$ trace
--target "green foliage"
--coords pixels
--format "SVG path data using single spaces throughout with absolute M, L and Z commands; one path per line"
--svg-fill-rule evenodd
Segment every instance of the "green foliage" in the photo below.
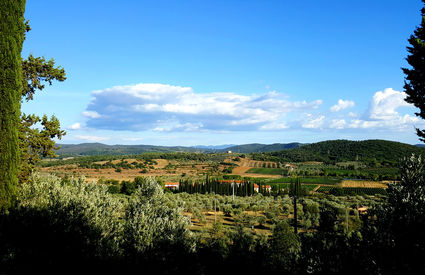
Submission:
M 55 157 L 54 149 L 56 149 L 54 140 L 51 139 L 56 137 L 60 140 L 65 133 L 62 129 L 61 131 L 59 121 L 54 115 L 50 119 L 45 115 L 41 118 L 35 115 L 27 115 L 23 114 L 21 117 L 21 122 L 19 126 L 19 134 L 20 160 L 20 169 L 19 178 L 21 183 L 27 181 L 35 164 L 39 162 L 41 158 L 50 157 Z M 40 122 L 41 128 L 33 127 Z
M 281 175 L 285 176 L 288 175 L 288 171 L 287 169 L 271 168 L 252 168 L 248 170 L 247 173 L 268 174 L 266 175 Z
M 346 187 L 340 188 L 342 187 L 324 186 L 320 186 L 317 192 L 333 194 L 338 196 L 351 195 L 355 194 L 356 195 L 374 195 L 378 194 L 383 195 L 387 195 L 387 191 L 385 189 L 381 188 L 377 188 L 355 187 Z
M 143 154 L 150 157 L 152 159 L 158 159 L 162 158 L 167 159 L 184 159 L 182 158 L 190 159 L 207 158 L 202 155 L 209 155 L 213 156 L 217 154 L 205 154 L 197 153 L 201 150 L 195 148 L 189 147 L 173 146 L 175 147 L 164 146 L 142 145 L 107 145 L 99 143 L 85 143 L 83 144 L 63 144 L 57 154 L 64 156 L 79 156 L 114 155 L 119 156 L 139 154 Z M 172 154 L 174 155 L 168 155 L 168 153 Z
M 290 190 L 289 192 L 290 196 L 296 196 L 300 197 L 300 196 L 305 194 L 305 192 L 302 187 L 300 178 L 297 177 L 297 178 L 291 180 L 290 186 Z
M 153 179 L 138 180 L 139 188 L 128 201 L 109 193 L 106 185 L 100 185 L 85 182 L 84 178 L 74 179 L 64 182 L 56 177 L 33 174 L 29 183 L 23 184 L 19 196 L 17 207 L 10 209 L 9 214 L 5 213 L 0 214 L 0 261 L 2 265 L 2 272 L 11 273 L 27 273 L 34 270 L 39 271 L 48 268 L 56 268 L 73 262 L 69 268 L 82 268 L 84 264 L 90 267 L 98 266 L 108 271 L 109 266 L 119 262 L 131 263 L 134 268 L 141 261 L 149 259 L 145 264 L 145 271 L 150 261 L 155 261 L 168 253 L 176 260 L 181 255 L 194 249 L 193 237 L 186 227 L 190 224 L 178 207 L 170 206 L 161 186 Z
M 19 156 L 19 145 L 18 130 L 20 111 L 20 98 L 22 86 L 21 52 L 26 28 L 24 22 L 25 0 L 5 0 L 0 3 L 0 107 L 0 112 L 1 116 L 0 123 L 0 211 L 8 208 L 12 205 L 15 195 L 18 182 Z
M 273 230 L 273 234 L 269 242 L 268 258 L 269 264 L 269 268 L 275 271 L 284 271 L 288 272 L 294 269 L 294 265 L 298 256 L 301 247 L 296 235 L 292 231 L 290 225 L 285 221 L 280 221 L 274 226 Z
M 32 100 L 36 90 L 42 90 L 45 88 L 45 84 L 42 82 L 48 82 L 51 86 L 53 80 L 62 81 L 66 80 L 65 71 L 62 67 L 55 67 L 55 63 L 54 58 L 46 61 L 45 57 L 34 57 L 31 53 L 27 60 L 22 60 L 23 82 L 22 97 L 26 99 L 27 101 Z
M 363 221 L 367 224 L 363 228 L 362 233 L 366 238 L 365 244 L 368 251 L 368 256 L 372 258 L 384 273 L 395 273 L 417 274 L 422 273 L 425 269 L 425 264 L 421 261 L 415 260 L 425 258 L 425 234 L 423 230 L 425 226 L 425 163 L 421 157 L 412 156 L 401 161 L 401 182 L 390 185 L 387 191 L 388 195 L 388 200 L 387 204 L 379 205 L 368 211 L 368 218 Z
M 407 95 L 405 99 L 408 103 L 414 104 L 415 107 L 419 108 L 419 112 L 414 114 L 425 120 L 425 80 L 424 76 L 425 72 L 425 6 L 421 10 L 421 23 L 410 37 L 408 40 L 410 46 L 406 47 L 409 54 L 406 59 L 411 68 L 404 68 L 402 69 L 406 77 L 405 76 L 404 90 Z M 421 141 L 425 142 L 425 129 L 416 129 Z
M 397 164 L 400 158 L 413 153 L 417 155 L 425 152 L 425 148 L 421 148 L 416 146 L 396 142 L 381 140 L 352 141 L 344 140 L 332 140 L 305 145 L 301 147 L 277 152 L 263 153 L 255 153 L 251 154 L 252 158 L 259 160 L 286 162 L 322 161 L 320 162 L 333 163 L 347 161 L 358 160 L 364 163 L 368 163 L 374 159 L 379 163 L 393 166 Z
M 193 249 L 193 243 L 191 242 L 190 233 L 187 228 L 189 222 L 187 218 L 182 215 L 181 209 L 169 207 L 165 204 L 166 198 L 160 185 L 152 179 L 147 179 L 131 197 L 124 225 L 124 245 L 125 251 L 131 255 L 135 255 L 160 248 L 165 244 L 172 246 L 177 245 L 182 245 L 189 249 Z
M 56 157 L 54 150 L 58 149 L 55 145 L 53 138 L 61 139 L 66 133 L 60 129 L 60 122 L 54 115 L 50 119 L 45 115 L 41 118 L 35 115 L 30 115 L 22 114 L 19 126 L 20 169 L 19 174 L 20 182 L 26 182 L 34 166 L 41 158 L 50 157 Z M 45 87 L 44 81 L 52 85 L 52 80 L 63 81 L 66 79 L 64 69 L 60 67 L 55 67 L 55 63 L 53 59 L 46 61 L 44 57 L 35 57 L 31 54 L 25 61 L 21 59 L 22 75 L 21 99 L 25 98 L 28 101 L 33 99 L 34 95 L 37 90 L 42 91 Z M 28 22 L 26 22 L 26 31 L 30 30 Z
M 225 152 L 229 150 L 233 152 L 243 153 L 264 152 L 270 152 L 284 150 L 288 149 L 297 148 L 303 145 L 304 144 L 298 143 L 293 143 L 283 144 L 277 143 L 268 145 L 255 143 L 253 144 L 238 145 L 226 148 L 220 151 Z

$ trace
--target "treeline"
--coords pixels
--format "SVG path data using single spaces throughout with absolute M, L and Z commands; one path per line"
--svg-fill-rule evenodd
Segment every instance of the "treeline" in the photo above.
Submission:
M 180 180 L 178 189 L 173 190 L 173 192 L 178 193 L 184 192 L 190 194 L 215 194 L 227 196 L 233 195 L 242 197 L 247 196 L 251 196 L 257 194 L 261 194 L 264 196 L 280 196 L 289 194 L 290 187 L 300 178 L 290 178 L 289 185 L 271 184 L 265 183 L 264 181 L 253 178 L 238 180 L 231 179 L 224 180 L 217 178 L 211 178 L 207 177 L 205 181 L 193 181 L 189 179 Z M 307 189 L 301 187 L 302 193 L 306 195 Z
M 197 193 L 203 194 L 210 193 L 218 194 L 223 195 L 230 195 L 234 194 L 237 196 L 250 196 L 255 193 L 254 188 L 254 183 L 250 181 L 240 180 L 220 180 L 216 178 L 211 178 L 207 177 L 205 181 L 197 181 L 193 182 L 191 179 L 180 180 L 179 187 L 175 192 L 185 192 L 190 194 Z M 260 188 L 259 193 L 266 193 L 265 188 Z
M 333 164 L 337 162 L 350 161 L 354 160 L 363 162 L 367 165 L 378 165 L 390 167 L 396 166 L 402 157 L 413 154 L 418 155 L 425 155 L 425 149 L 420 147 L 397 142 L 381 140 L 352 141 L 346 140 L 331 140 L 302 146 L 302 147 L 275 152 L 265 153 L 250 153 L 251 158 L 257 160 L 281 162 L 294 162 L 317 161 Z
M 84 143 L 82 144 L 58 144 L 60 150 L 56 150 L 59 155 L 67 157 L 72 156 L 83 156 L 106 155 L 115 155 L 117 156 L 122 155 L 139 154 L 147 152 L 158 152 L 162 153 L 171 152 L 194 152 L 207 151 L 205 150 L 201 150 L 196 148 L 179 146 L 165 146 L 143 145 L 109 145 L 98 143 Z
M 375 180 L 373 181 L 382 180 L 400 180 L 400 172 L 398 168 L 379 167 L 381 168 L 365 168 L 355 169 L 333 168 L 326 168 L 310 170 L 296 170 L 291 174 L 302 176 L 324 177 L 345 178 L 356 179 Z
M 106 161 L 120 160 L 131 159 L 135 159 L 139 161 L 154 162 L 154 159 L 178 160 L 187 161 L 194 161 L 207 162 L 205 161 L 222 162 L 225 158 L 225 154 L 212 154 L 190 153 L 185 153 L 181 152 L 172 153 L 146 153 L 134 155 L 124 155 L 120 156 L 112 155 L 105 155 L 87 156 L 71 158 L 59 159 L 54 159 L 44 160 L 38 164 L 42 167 L 49 167 L 67 165 L 76 164 L 80 167 L 85 168 L 93 168 L 100 167 L 93 163 L 95 162 Z

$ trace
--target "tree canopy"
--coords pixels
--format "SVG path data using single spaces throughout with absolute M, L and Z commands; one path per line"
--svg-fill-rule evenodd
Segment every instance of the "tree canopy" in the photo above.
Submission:
M 50 119 L 45 115 L 41 118 L 34 114 L 22 114 L 19 126 L 19 136 L 20 160 L 19 178 L 20 182 L 26 181 L 33 169 L 33 165 L 43 157 L 55 157 L 54 149 L 57 149 L 53 138 L 61 139 L 66 133 L 60 129 L 60 122 L 54 115 Z M 52 85 L 53 80 L 62 81 L 66 80 L 65 70 L 59 66 L 55 66 L 54 58 L 47 61 L 45 57 L 34 57 L 31 53 L 27 59 L 21 59 L 22 73 L 22 77 L 21 100 L 25 99 L 26 101 L 33 100 L 35 92 L 43 90 L 46 84 Z M 25 24 L 25 32 L 31 31 L 28 21 Z M 40 123 L 41 127 L 34 127 Z
M 422 19 L 421 23 L 410 37 L 408 40 L 410 46 L 406 47 L 409 54 L 406 59 L 411 68 L 402 68 L 405 75 L 405 79 L 404 90 L 407 95 L 405 100 L 409 103 L 414 104 L 415 107 L 419 108 L 419 112 L 414 114 L 425 120 L 425 6 L 421 10 Z M 425 129 L 417 129 L 416 130 L 421 141 L 425 142 Z M 423 1 L 425 4 L 425 0 L 421 0 Z

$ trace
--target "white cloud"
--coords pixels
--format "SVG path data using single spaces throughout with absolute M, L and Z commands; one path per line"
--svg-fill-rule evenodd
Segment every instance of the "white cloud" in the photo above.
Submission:
M 331 112 L 336 112 L 352 107 L 354 107 L 355 104 L 354 101 L 346 100 L 339 99 L 337 104 L 332 106 L 330 109 Z
M 269 130 L 271 131 L 276 130 L 280 130 L 287 129 L 290 127 L 284 122 L 274 122 L 272 123 L 266 124 L 260 127 L 261 130 Z
M 328 122 L 329 128 L 338 129 L 344 129 L 348 128 L 355 129 L 378 129 L 397 132 L 405 130 L 410 130 L 414 127 L 423 124 L 423 122 L 413 115 L 407 114 L 402 115 L 397 111 L 401 107 L 412 106 L 404 101 L 405 95 L 403 92 L 396 91 L 391 88 L 388 88 L 383 91 L 376 92 L 373 96 L 368 109 L 364 115 L 360 116 L 356 113 L 350 112 L 346 118 L 338 117 L 333 119 Z M 340 107 L 349 105 L 350 104 L 345 104 L 347 101 L 338 100 L 338 105 L 333 106 L 333 111 L 340 110 Z
M 324 123 L 325 117 L 326 116 L 321 115 L 317 117 L 312 115 L 313 114 L 306 114 L 305 119 L 306 120 L 302 123 L 302 127 L 305 128 L 307 128 L 314 129 L 322 127 Z
M 76 130 L 81 129 L 81 124 L 79 123 L 76 123 L 72 124 L 72 125 L 67 128 L 71 130 Z
M 86 124 L 89 128 L 112 130 L 130 130 L 135 131 L 146 130 L 163 131 L 217 131 L 240 130 L 275 130 L 288 128 L 284 121 L 286 114 L 293 112 L 303 112 L 307 110 L 316 109 L 322 104 L 321 100 L 309 102 L 303 101 L 290 101 L 283 95 L 273 91 L 258 96 L 252 95 L 242 95 L 234 93 L 196 93 L 189 87 L 184 87 L 162 84 L 143 84 L 119 86 L 93 92 L 93 98 L 83 115 L 89 118 Z
M 96 113 L 98 112 L 92 111 L 86 111 L 82 112 L 82 115 L 89 118 L 99 118 L 101 117 L 100 114 Z
M 107 137 L 96 136 L 82 135 L 76 135 L 75 138 L 82 140 L 93 142 L 99 142 L 109 140 L 109 138 Z
M 139 141 L 143 140 L 143 138 L 135 137 L 123 137 L 122 140 L 127 141 Z
M 338 129 L 344 129 L 345 125 L 346 125 L 346 121 L 343 119 L 333 119 L 329 127 L 331 128 Z
M 377 91 L 373 97 L 370 107 L 369 114 L 371 119 L 383 120 L 398 119 L 399 115 L 396 109 L 400 107 L 412 106 L 407 103 L 404 99 L 407 95 L 403 92 L 396 91 L 391 88 L 388 88 L 383 91 Z
M 423 123 L 416 117 L 408 114 L 402 115 L 396 110 L 402 107 L 409 107 L 411 105 L 404 101 L 405 93 L 394 90 L 392 88 L 388 88 L 383 91 L 379 91 L 374 94 L 369 107 L 363 119 L 353 117 L 348 126 L 348 128 L 359 129 L 386 129 L 392 131 L 400 131 L 412 128 L 417 124 Z

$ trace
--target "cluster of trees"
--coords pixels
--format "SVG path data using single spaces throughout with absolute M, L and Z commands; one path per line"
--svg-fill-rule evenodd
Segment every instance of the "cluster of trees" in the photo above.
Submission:
M 114 163 L 110 160 L 102 164 L 90 162 L 87 162 L 83 164 L 81 162 L 79 165 L 80 168 L 104 169 L 110 168 L 119 169 L 117 168 L 130 169 L 143 169 L 147 168 L 154 169 L 153 165 L 157 164 L 157 162 L 153 160 L 143 161 L 135 161 L 131 162 L 131 163 L 126 160 L 123 159 L 119 162 Z
M 110 179 L 100 179 L 96 182 L 99 184 L 106 185 L 108 189 L 108 191 L 112 194 L 122 194 L 129 195 L 129 196 L 136 192 L 136 190 L 145 185 L 146 183 L 147 182 L 151 180 L 149 177 L 135 177 L 134 180 L 126 181 L 125 180 L 121 181 L 121 184 L 118 180 Z M 159 179 L 156 179 L 156 182 L 163 187 L 164 186 L 163 182 Z
M 141 162 L 149 166 L 157 164 L 157 162 L 149 156 L 143 155 L 128 155 L 119 157 L 111 155 L 103 155 L 99 156 L 90 156 L 73 158 L 59 159 L 41 161 L 38 165 L 42 167 L 50 167 L 76 164 L 81 168 L 117 168 L 112 166 L 116 164 L 112 163 L 117 160 L 120 160 L 119 165 L 125 166 L 129 164 L 126 160 L 127 159 L 135 159 L 139 162 Z M 129 163 L 135 165 L 141 165 L 136 162 Z M 99 164 L 99 162 L 106 162 L 103 164 Z
M 293 162 L 318 161 L 333 164 L 345 161 L 360 161 L 367 165 L 371 164 L 394 167 L 398 165 L 399 159 L 407 155 L 414 154 L 418 155 L 425 153 L 425 149 L 420 147 L 397 142 L 381 140 L 352 141 L 344 140 L 332 140 L 305 145 L 301 147 L 277 152 L 257 153 L 250 153 L 251 158 L 258 160 L 281 162 Z
M 204 181 L 197 181 L 193 182 L 191 179 L 180 180 L 179 187 L 175 192 L 185 192 L 190 194 L 197 193 L 204 194 L 209 193 L 213 193 L 223 195 L 232 195 L 233 193 L 237 196 L 249 196 L 255 194 L 254 187 L 254 183 L 250 181 L 232 180 L 228 180 L 224 181 L 216 178 L 209 178 L 208 175 Z M 261 190 L 263 194 L 266 191 Z
M 84 178 L 74 179 L 67 183 L 54 176 L 42 176 L 35 174 L 30 177 L 30 183 L 22 186 L 17 197 L 17 206 L 9 209 L 9 213 L 0 213 L 0 260 L 3 274 L 19 274 L 33 272 L 56 273 L 89 272 L 103 271 L 108 273 L 112 272 L 125 271 L 128 266 L 135 270 L 144 266 L 144 270 L 159 264 L 161 271 L 175 268 L 173 262 L 192 252 L 194 247 L 194 240 L 188 228 L 189 221 L 178 207 L 169 207 L 161 186 L 155 180 L 147 179 L 140 184 L 136 192 L 126 200 L 109 193 L 106 186 L 85 182 Z

